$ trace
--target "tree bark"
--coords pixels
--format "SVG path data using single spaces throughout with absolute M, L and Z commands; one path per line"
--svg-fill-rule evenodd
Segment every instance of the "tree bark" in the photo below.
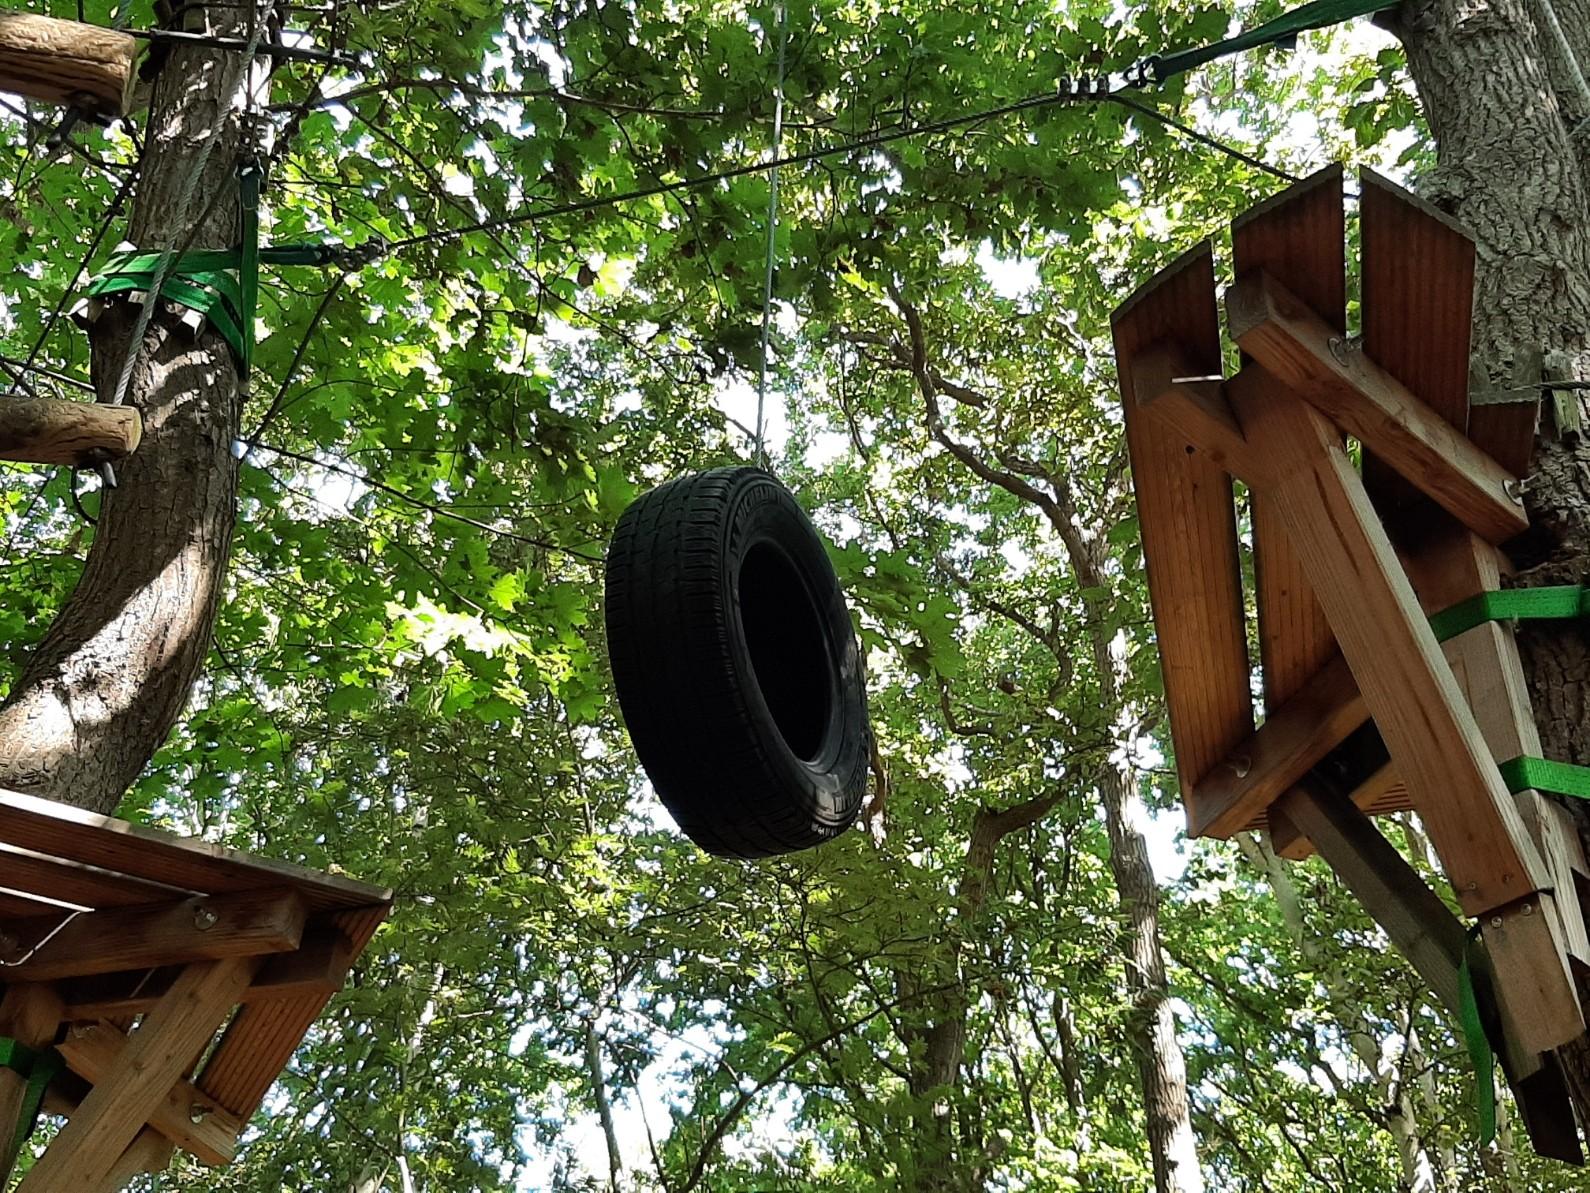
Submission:
M 1590 0 L 1409 0 L 1392 24 L 1403 43 L 1438 149 L 1438 167 L 1421 188 L 1425 196 L 1456 216 L 1476 237 L 1478 248 L 1473 354 L 1475 369 L 1494 385 L 1516 384 L 1521 363 L 1543 356 L 1567 379 L 1590 379 L 1590 126 L 1590 109 L 1577 80 L 1590 65 Z M 1549 398 L 1525 496 L 1533 529 L 1514 549 L 1521 586 L 1582 582 L 1590 578 L 1590 442 L 1552 417 Z M 1590 636 L 1582 623 L 1537 623 L 1518 635 L 1545 757 L 1590 766 Z M 1590 1045 L 1582 1038 L 1564 1054 L 1581 1121 L 1590 1121 Z M 1586 408 L 1581 391 L 1569 395 L 1582 423 Z M 1588 839 L 1590 827 L 1582 805 L 1571 807 Z
M 106 494 L 97 531 L 79 583 L 0 707 L 0 785 L 108 813 L 147 764 L 183 711 L 207 655 L 235 521 L 238 464 L 230 451 L 238 432 L 241 403 L 237 371 L 229 346 L 212 330 L 195 337 L 163 308 L 151 319 L 126 400 L 142 414 L 145 436 L 138 450 L 118 469 L 119 487 Z M 250 62 L 238 51 L 181 49 L 171 52 L 154 90 L 129 239 L 148 250 L 183 244 L 198 221 L 192 248 L 225 248 L 239 243 L 237 161 L 243 110 L 250 87 L 263 88 L 265 60 Z M 119 301 L 108 306 L 91 331 L 93 379 L 101 401 L 112 400 L 139 309 Z M 213 33 L 245 38 L 270 9 L 269 4 L 209 9 Z

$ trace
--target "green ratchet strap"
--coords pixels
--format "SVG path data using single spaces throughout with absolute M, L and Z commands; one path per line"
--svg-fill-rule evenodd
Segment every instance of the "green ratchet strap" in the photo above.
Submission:
M 1162 83 L 1170 78 L 1219 58 L 1261 46 L 1292 41 L 1299 33 L 1340 23 L 1353 18 L 1397 7 L 1401 0 L 1313 0 L 1268 22 L 1230 38 L 1204 46 L 1147 59 L 1141 71 L 1144 82 Z
M 1481 1147 L 1488 1145 L 1496 1135 L 1495 1059 L 1481 1019 L 1473 979 L 1470 957 L 1479 933 L 1479 926 L 1475 925 L 1467 933 L 1459 969 L 1459 1021 L 1469 1056 L 1476 1075 L 1475 1102 Z
M 239 177 L 241 196 L 242 241 L 240 246 L 241 332 L 241 380 L 246 383 L 251 371 L 255 330 L 255 314 L 258 302 L 260 258 L 259 231 L 259 205 L 261 186 L 261 173 L 258 161 L 248 161 L 241 167 Z
M 1454 605 L 1430 617 L 1429 622 L 1438 641 L 1445 641 L 1488 621 L 1543 620 L 1569 620 L 1590 617 L 1590 589 L 1576 585 L 1485 592 Z
M 1519 756 L 1498 765 L 1508 790 L 1515 793 L 1527 790 L 1533 790 L 1581 799 L 1590 800 L 1590 767 L 1527 756 Z
M 46 1089 L 52 1080 L 64 1070 L 64 1060 L 55 1049 L 37 1050 L 24 1046 L 14 1039 L 0 1037 L 0 1067 L 8 1068 L 28 1081 L 15 1131 L 6 1148 L 0 1155 L 0 1186 L 8 1177 L 27 1140 L 36 1126 Z

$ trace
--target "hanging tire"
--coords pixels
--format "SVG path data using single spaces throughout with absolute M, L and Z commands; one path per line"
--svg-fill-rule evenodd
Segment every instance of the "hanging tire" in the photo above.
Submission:
M 688 476 L 658 487 L 631 504 L 619 520 L 606 560 L 606 623 L 610 658 L 621 710 L 639 758 L 661 799 L 685 834 L 709 853 L 750 858 L 807 849 L 837 836 L 855 821 L 864 793 L 871 750 L 860 655 L 842 593 L 817 531 L 788 491 L 772 476 L 757 468 L 735 466 Z

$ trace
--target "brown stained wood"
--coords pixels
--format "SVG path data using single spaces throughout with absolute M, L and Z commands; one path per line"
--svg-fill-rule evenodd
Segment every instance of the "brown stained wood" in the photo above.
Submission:
M 131 1037 L 114 1072 L 96 1084 L 38 1162 L 19 1185 L 17 1193 L 79 1193 L 84 1187 L 95 1188 L 106 1180 L 187 1067 L 225 1019 L 250 981 L 258 958 L 231 958 L 191 965 L 161 1002 L 147 1015 Z
M 62 1001 L 47 984 L 20 984 L 7 988 L 0 998 L 0 1036 L 13 1039 L 30 1048 L 46 1048 L 52 1043 L 62 1016 Z M 15 1159 L 12 1147 L 18 1123 L 25 1106 L 28 1079 L 9 1068 L 0 1068 L 0 1173 L 9 1172 Z
M 1264 401 L 1239 404 L 1237 413 L 1249 443 L 1277 461 L 1277 481 L 1268 487 L 1363 695 L 1466 911 L 1473 915 L 1524 898 L 1551 881 L 1494 762 L 1334 427 L 1298 397 L 1279 390 Z
M 1455 1017 L 1459 1012 L 1459 970 L 1465 945 L 1465 928 L 1355 804 L 1307 777 L 1292 787 L 1273 807 L 1276 814 L 1289 820 L 1302 835 L 1306 836 L 1408 962 Z
M 331 998 L 331 993 L 323 991 L 290 998 L 244 1004 L 206 1063 L 196 1084 L 211 1098 L 244 1120 L 251 1117 L 303 1038 Z M 353 942 L 355 953 L 361 952 L 387 914 L 386 906 L 339 913 L 332 920 Z
M 1539 395 L 1521 395 L 1509 394 L 1505 400 L 1475 401 L 1470 405 L 1468 431 L 1470 441 L 1491 456 L 1508 472 L 1521 477 L 1529 473 L 1534 452 L 1540 400 Z
M 210 1165 L 225 1165 L 236 1156 L 238 1137 L 244 1124 L 238 1117 L 211 1103 L 210 1099 L 185 1080 L 178 1079 L 155 1109 L 148 1124 L 178 1147 Z M 108 1078 L 120 1064 L 129 1044 L 125 1034 L 103 1024 L 77 1024 L 72 1027 L 57 1047 L 73 1072 L 95 1084 Z
M 152 882 L 209 894 L 238 893 L 274 886 L 291 886 L 302 894 L 312 910 L 330 910 L 388 902 L 392 896 L 389 890 L 284 862 L 260 858 L 208 842 L 187 839 L 48 800 L 0 789 L 0 842 Z
M 1232 223 L 1234 269 L 1238 277 L 1264 271 L 1287 287 L 1340 336 L 1346 327 L 1345 219 L 1341 167 L 1333 164 L 1244 213 Z M 1266 710 L 1273 713 L 1301 690 L 1337 652 L 1334 638 L 1275 511 L 1260 487 L 1251 494 L 1251 520 L 1260 652 Z
M 291 951 L 299 947 L 306 916 L 303 900 L 295 891 L 280 889 L 213 898 L 199 897 L 172 904 L 84 912 L 64 924 L 60 915 L 10 925 L 11 934 L 21 942 L 16 952 L 23 954 L 36 947 L 34 954 L 0 971 L 0 980 L 40 981 L 178 963 Z
M 0 90 L 53 103 L 71 104 L 102 116 L 121 116 L 127 113 L 134 85 L 138 43 L 127 33 L 87 24 L 18 12 L 0 12 Z
M 1169 340 L 1199 375 L 1221 372 L 1219 328 L 1211 247 L 1206 243 L 1190 251 L 1144 286 L 1112 315 L 1112 327 L 1146 566 L 1178 770 L 1190 817 L 1198 817 L 1190 797 L 1195 783 L 1253 729 L 1234 504 L 1229 475 L 1196 453 L 1182 437 L 1141 410 L 1134 380 L 1135 361 L 1142 350 Z
M 336 926 L 311 924 L 305 931 L 303 941 L 296 951 L 267 956 L 241 1000 L 244 1004 L 314 994 L 329 995 L 341 989 L 358 951 L 351 937 Z M 157 969 L 103 974 L 56 983 L 65 1008 L 63 1017 L 72 1020 L 104 1019 L 145 1013 L 164 995 L 180 972 L 180 966 L 164 966 Z
M 92 908 L 104 908 L 177 901 L 197 892 L 164 884 L 149 882 L 107 870 L 0 844 L 0 886 L 12 887 L 45 898 Z
M 1361 316 L 1364 354 L 1460 433 L 1469 426 L 1468 398 L 1475 256 L 1474 242 L 1456 222 L 1373 170 L 1360 170 Z M 1365 484 L 1379 508 L 1389 511 L 1416 502 L 1417 494 L 1397 472 L 1397 464 L 1366 448 L 1364 455 Z
M 1133 359 L 1131 382 L 1138 406 L 1198 450 L 1213 465 L 1228 474 L 1250 482 L 1256 479 L 1257 464 L 1248 450 L 1220 380 L 1191 380 L 1201 376 L 1189 356 L 1172 340 L 1151 344 Z
M 1367 719 L 1369 713 L 1346 661 L 1337 655 L 1310 678 L 1291 699 L 1275 710 L 1266 721 L 1195 785 L 1193 803 L 1200 815 L 1188 823 L 1190 836 L 1228 837 L 1248 826 L 1259 814 Z
M 0 403 L 0 459 L 26 463 L 57 464 L 85 467 L 124 458 L 136 449 L 142 435 L 141 417 L 134 407 L 55 399 L 11 397 Z M 0 31 L 5 22 L 0 14 Z
M 1349 794 L 1350 802 L 1366 815 L 1381 814 L 1392 809 L 1387 806 L 1400 800 L 1402 809 L 1408 807 L 1405 792 L 1394 769 L 1389 763 L 1374 772 Z M 1313 855 L 1315 851 L 1312 843 L 1289 818 L 1275 814 L 1273 804 L 1265 825 L 1269 833 L 1272 850 L 1279 856 L 1292 861 L 1301 861 Z
M 1528 528 L 1522 502 L 1509 493 L 1515 479 L 1403 385 L 1347 342 L 1274 278 L 1261 273 L 1240 278 L 1227 293 L 1228 320 L 1233 338 L 1291 390 L 1378 454 L 1456 518 L 1490 541 L 1501 543 Z

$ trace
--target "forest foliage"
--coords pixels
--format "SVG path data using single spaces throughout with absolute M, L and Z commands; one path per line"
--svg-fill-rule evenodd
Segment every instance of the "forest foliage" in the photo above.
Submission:
M 1108 340 L 1108 313 L 1145 277 L 1244 210 L 1283 182 L 1113 102 L 1048 106 L 783 170 L 776 252 L 772 464 L 821 526 L 859 622 L 887 800 L 856 830 L 816 852 L 753 865 L 706 858 L 677 833 L 638 772 L 613 700 L 602 640 L 601 558 L 612 523 L 636 493 L 683 472 L 751 457 L 768 181 L 757 175 L 458 235 L 453 229 L 755 162 L 769 153 L 778 22 L 771 4 L 486 0 L 335 1 L 289 14 L 318 44 L 363 54 L 360 71 L 284 64 L 271 83 L 277 147 L 265 190 L 267 239 L 371 244 L 439 233 L 358 267 L 284 267 L 266 276 L 241 460 L 242 512 L 211 660 L 185 720 L 120 807 L 121 815 L 394 886 L 398 909 L 264 1107 L 238 1165 L 171 1177 L 183 1190 L 605 1189 L 601 1104 L 615 1113 L 624 1189 L 897 1190 L 936 1168 L 993 1190 L 1139 1190 L 1151 1187 L 1100 773 L 1130 768 L 1133 816 L 1161 865 L 1161 928 L 1202 1162 L 1211 1185 L 1226 1190 L 1391 1189 L 1405 1178 L 1391 1119 L 1411 1111 L 1435 1187 L 1581 1187 L 1523 1155 L 1474 1148 L 1469 1072 L 1448 1021 L 1324 868 L 1274 866 L 1258 842 L 1182 842 Z M 1277 10 L 1188 4 L 789 0 L 784 149 L 792 154 L 1052 92 L 1059 77 L 1118 68 Z M 1291 174 L 1364 161 L 1414 179 L 1430 153 L 1396 43 L 1363 25 L 1214 65 L 1136 98 Z M 81 153 L 45 147 L 54 112 L 3 99 L 3 355 L 23 359 L 46 329 L 41 360 L 70 378 L 87 376 L 87 340 L 57 309 L 139 151 L 139 122 L 75 132 Z M 94 476 L 16 467 L 0 473 L 0 691 L 76 580 L 99 498 Z M 924 1146 L 910 1074 L 928 1028 L 958 1014 L 967 1036 L 949 1135 Z M 1052 795 L 1045 816 L 1000 841 L 984 874 L 967 857 L 976 815 Z M 1068 521 L 1105 564 L 1082 579 L 1052 516 L 987 471 L 1064 496 Z M 1102 641 L 1124 682 L 1107 681 L 1089 641 Z

